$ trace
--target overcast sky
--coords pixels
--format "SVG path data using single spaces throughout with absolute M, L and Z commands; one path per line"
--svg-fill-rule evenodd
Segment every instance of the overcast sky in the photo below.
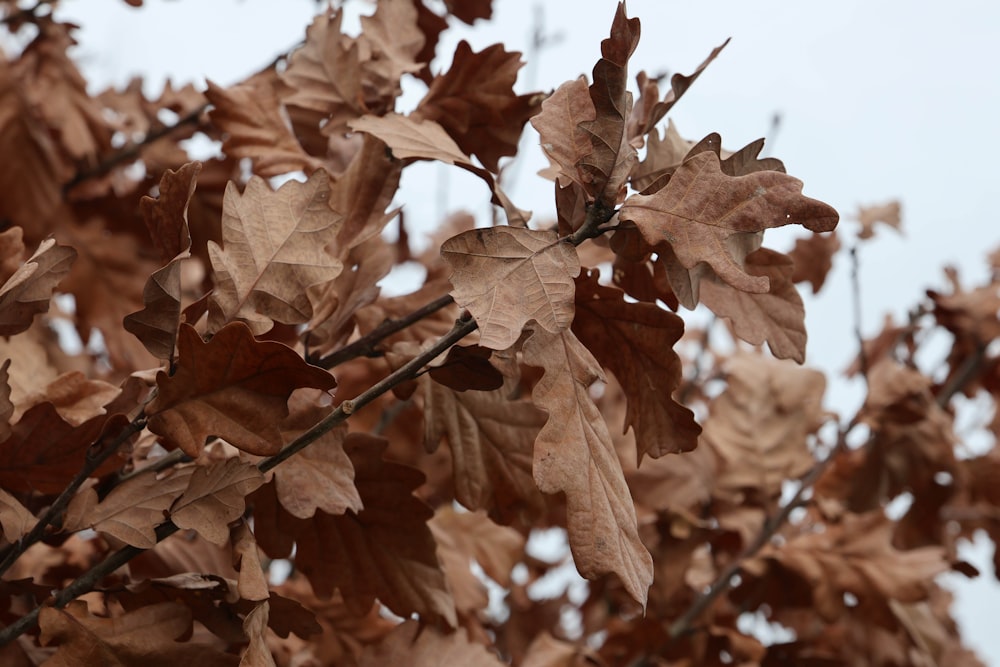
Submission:
M 696 140 L 716 130 L 730 150 L 770 133 L 773 115 L 780 114 L 781 124 L 765 150 L 784 161 L 789 173 L 805 181 L 804 193 L 834 205 L 845 219 L 840 228 L 845 245 L 850 245 L 856 228 L 848 219 L 858 206 L 898 198 L 904 206 L 903 236 L 884 229 L 860 250 L 864 334 L 876 334 L 886 311 L 901 319 L 929 287 L 942 287 L 942 265 L 956 264 L 966 282 L 986 276 L 985 254 L 1000 244 L 995 202 L 1000 191 L 1000 75 L 1000 4 L 968 0 L 930 3 L 848 0 L 829 2 L 630 0 L 627 13 L 642 20 L 642 36 L 630 71 L 690 73 L 715 46 L 732 36 L 732 42 L 670 113 L 682 136 Z M 78 57 L 94 88 L 123 84 L 134 74 L 144 75 L 155 93 L 168 75 L 176 83 L 209 79 L 225 86 L 236 82 L 300 41 L 317 5 L 311 1 L 215 0 L 211 2 L 148 0 L 141 11 L 110 0 L 66 0 L 60 15 L 80 24 Z M 518 92 L 550 90 L 592 68 L 615 11 L 613 0 L 545 0 L 542 29 L 552 42 L 522 74 Z M 855 353 L 847 260 L 841 257 L 820 300 L 807 300 L 809 336 L 808 363 L 832 372 L 842 370 Z M 471 207 L 482 213 L 487 192 L 479 181 L 459 171 L 430 165 L 405 175 L 407 221 L 430 226 L 442 210 Z M 993 613 L 1000 605 L 989 562 L 991 544 L 983 540 L 969 556 L 985 574 L 976 582 L 959 582 L 958 616 L 968 640 L 990 664 L 1000 665 L 1000 642 Z M 438 48 L 446 68 L 456 41 L 465 38 L 477 50 L 502 40 L 510 50 L 529 51 L 536 4 L 527 0 L 495 0 L 495 20 L 453 30 Z M 553 212 L 551 184 L 533 175 L 546 162 L 529 136 L 530 150 L 509 193 L 516 204 L 546 218 Z M 862 398 L 859 385 L 835 381 L 830 392 L 831 407 L 850 414 Z M 769 232 L 764 245 L 786 249 L 792 237 Z M 423 90 L 410 86 L 403 104 L 413 106 Z M 446 203 L 436 194 L 441 184 L 449 186 Z

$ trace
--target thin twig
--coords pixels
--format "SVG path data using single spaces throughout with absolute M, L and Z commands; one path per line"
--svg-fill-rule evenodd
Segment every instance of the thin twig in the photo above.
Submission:
M 21 539 L 11 545 L 3 555 L 3 559 L 0 563 L 0 574 L 5 573 L 25 551 L 43 538 L 49 526 L 60 516 L 83 483 L 126 442 L 144 428 L 146 421 L 144 413 L 140 412 L 107 446 L 100 448 L 101 438 L 91 445 L 91 450 L 96 450 L 96 454 L 92 456 L 88 455 L 82 468 L 37 522 L 31 531 Z
M 850 248 L 850 256 L 852 265 L 851 276 L 855 335 L 859 345 L 859 364 L 861 374 L 867 386 L 869 382 L 869 362 L 862 332 L 862 322 L 861 293 L 859 273 L 858 247 L 855 245 Z
M 435 300 L 399 319 L 386 320 L 366 335 L 346 346 L 330 354 L 315 360 L 308 360 L 313 364 L 328 370 L 333 368 L 349 360 L 362 356 L 375 356 L 377 352 L 376 347 L 378 343 L 389 336 L 410 326 L 416 322 L 455 302 L 450 293 Z
M 189 461 L 192 459 L 182 450 L 176 449 L 154 461 L 153 463 L 120 476 L 115 485 L 120 485 L 135 477 L 150 473 L 156 473 L 171 467 L 178 463 Z

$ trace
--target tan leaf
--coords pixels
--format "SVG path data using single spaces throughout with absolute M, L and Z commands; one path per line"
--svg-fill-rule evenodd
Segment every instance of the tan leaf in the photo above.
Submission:
M 580 126 L 584 123 L 593 121 L 598 116 L 585 79 L 583 75 L 574 80 L 563 83 L 542 104 L 540 113 L 531 119 L 531 124 L 539 134 L 541 146 L 550 162 L 550 167 L 541 173 L 555 179 L 560 187 L 566 187 L 571 183 L 576 183 L 589 194 L 591 192 L 583 173 L 578 170 L 578 164 L 593 151 L 589 134 Z
M 31 324 L 36 314 L 47 312 L 53 291 L 68 273 L 77 253 L 72 247 L 57 245 L 54 239 L 45 239 L 35 252 L 0 288 L 0 335 L 9 336 L 25 331 Z
M 249 640 L 249 644 L 243 653 L 240 662 L 240 667 L 275 667 L 275 663 L 270 649 L 267 642 L 267 630 L 270 611 L 269 601 L 265 600 L 253 608 L 245 617 L 243 625 L 244 631 Z
M 147 281 L 143 291 L 144 309 L 124 317 L 124 328 L 138 338 L 152 355 L 162 360 L 172 360 L 181 311 L 181 262 L 190 256 L 191 240 L 187 218 L 187 209 L 193 195 L 202 163 L 192 162 L 186 164 L 178 170 L 165 172 L 159 184 L 159 199 L 145 197 L 139 202 L 144 220 L 162 261 L 168 262 L 165 266 L 153 273 Z
M 228 524 L 242 515 L 245 510 L 245 497 L 265 482 L 263 476 L 255 465 L 244 463 L 234 458 L 219 463 L 196 467 L 184 492 L 171 506 L 170 518 L 179 528 L 195 530 L 210 542 L 221 545 L 229 539 Z
M 717 155 L 711 151 L 704 151 L 690 158 L 679 167 L 665 187 L 652 195 L 632 195 L 618 213 L 621 220 L 635 222 L 645 241 L 654 247 L 665 242 L 671 246 L 681 267 L 689 271 L 694 270 L 702 263 L 709 265 L 719 277 L 735 288 L 748 292 L 764 293 L 768 288 L 768 278 L 748 274 L 745 269 L 745 257 L 759 247 L 762 232 L 766 229 L 798 223 L 815 232 L 827 232 L 835 227 L 838 219 L 837 212 L 824 203 L 802 196 L 802 181 L 777 171 L 760 171 L 734 178 L 723 173 Z M 692 290 L 696 300 L 698 279 L 693 276 Z
M 543 630 L 532 641 L 528 648 L 521 667 L 582 667 L 601 664 L 597 655 L 591 650 L 570 642 L 556 639 L 547 631 Z
M 832 259 L 841 246 L 839 239 L 835 231 L 829 234 L 814 234 L 807 237 L 796 239 L 794 248 L 788 253 L 793 262 L 794 269 L 791 279 L 793 283 L 807 282 L 811 284 L 813 294 L 817 293 L 822 287 L 832 267 Z
M 397 216 L 398 209 L 387 212 L 398 187 L 403 165 L 399 160 L 392 160 L 386 153 L 386 146 L 374 137 L 366 134 L 361 148 L 344 173 L 336 178 L 331 186 L 329 205 L 344 217 L 337 238 L 335 249 L 343 260 L 349 251 L 381 233 L 387 223 Z
M 231 532 L 231 541 L 233 549 L 233 566 L 239 573 L 237 588 L 241 600 L 266 601 L 270 595 L 268 580 L 261 561 L 256 541 L 250 528 L 246 521 L 242 520 Z M 265 624 L 267 614 L 265 613 Z
M 393 98 L 400 94 L 399 80 L 404 73 L 415 73 L 422 69 L 422 63 L 416 62 L 416 57 L 422 50 L 424 43 L 424 35 L 417 25 L 418 14 L 413 0 L 388 0 L 379 3 L 373 16 L 361 16 L 361 33 L 375 52 L 366 66 L 376 79 L 386 82 L 386 87 L 391 86 Z
M 165 437 L 192 457 L 197 457 L 209 436 L 218 436 L 242 450 L 259 455 L 273 455 L 285 444 L 279 429 L 280 422 L 288 415 L 287 399 L 296 388 L 312 387 L 324 390 L 332 389 L 337 383 L 329 373 L 305 363 L 294 351 L 281 343 L 257 341 L 243 323 L 233 323 L 223 328 L 208 342 L 203 342 L 192 326 L 182 325 L 179 332 L 177 369 L 172 377 L 162 371 L 157 374 L 158 395 L 146 408 L 150 430 Z
M 89 379 L 78 371 L 72 371 L 58 376 L 43 388 L 24 395 L 18 400 L 13 419 L 18 420 L 28 410 L 36 405 L 47 402 L 52 404 L 63 419 L 73 425 L 78 425 L 92 418 L 105 413 L 105 407 L 122 392 L 120 388 L 103 381 Z
M 742 339 L 754 345 L 762 345 L 766 340 L 774 357 L 803 363 L 805 359 L 807 337 L 803 302 L 791 279 L 793 268 L 792 261 L 784 254 L 765 248 L 761 248 L 746 257 L 745 268 L 750 276 L 766 277 L 769 282 L 769 291 L 763 294 L 743 292 L 717 280 L 701 280 L 700 285 L 701 302 L 716 314 L 731 320 L 735 333 Z
M 631 184 L 633 188 L 641 192 L 645 191 L 659 178 L 666 172 L 674 169 L 681 164 L 695 143 L 681 137 L 674 124 L 670 118 L 662 140 L 656 128 L 651 129 L 647 139 L 645 158 L 634 168 L 631 174 Z
M 103 500 L 98 501 L 97 491 L 92 487 L 83 489 L 74 496 L 66 511 L 63 528 L 69 531 L 76 531 L 89 527 L 112 536 L 125 543 L 143 549 L 153 548 L 157 543 L 155 528 L 167 518 L 167 511 L 188 486 L 193 469 L 189 467 L 178 470 L 173 474 L 161 479 L 154 474 L 148 473 L 133 477 L 113 488 Z
M 438 545 L 438 553 L 455 599 L 456 607 L 460 614 L 470 615 L 485 609 L 488 603 L 487 591 L 482 581 L 473 573 L 472 564 L 477 563 L 486 575 L 505 588 L 510 586 L 510 573 L 524 554 L 525 539 L 516 530 L 496 525 L 481 512 L 467 512 L 459 513 L 447 506 L 441 506 L 429 523 Z
M 533 390 L 532 401 L 550 414 L 535 443 L 534 476 L 540 490 L 547 493 L 565 492 L 569 542 L 577 568 L 584 577 L 593 578 L 612 572 L 619 577 L 629 595 L 645 607 L 648 589 L 653 579 L 653 561 L 639 538 L 634 507 L 607 427 L 589 392 L 590 384 L 604 377 L 600 365 L 570 331 L 552 335 L 536 329 L 523 346 L 525 364 L 545 369 L 544 375 Z
M 0 232 L 0 281 L 6 282 L 21 266 L 24 261 L 24 254 L 26 250 L 23 240 L 23 228 L 15 226 Z
M 382 460 L 387 442 L 363 433 L 350 433 L 343 446 L 354 464 L 356 483 L 364 508 L 358 513 L 348 510 L 344 515 L 330 515 L 318 510 L 309 520 L 297 519 L 283 510 L 274 494 L 273 485 L 265 485 L 253 497 L 256 538 L 271 557 L 280 558 L 289 556 L 294 540 L 296 568 L 307 576 L 317 595 L 329 598 L 337 588 L 355 615 L 363 615 L 377 598 L 397 615 L 406 616 L 414 613 L 454 626 L 456 622 L 455 607 L 436 556 L 436 544 L 427 523 L 433 511 L 411 494 L 423 481 L 424 475 L 416 469 Z
M 571 244 L 559 240 L 555 233 L 509 227 L 470 230 L 448 240 L 441 246 L 442 257 L 454 268 L 451 278 L 454 289 L 452 293 L 457 303 L 470 311 L 479 325 L 481 346 L 499 350 L 507 349 L 519 338 L 524 326 L 533 320 L 549 333 L 557 333 L 569 327 L 573 317 L 573 278 L 581 268 L 575 250 Z
M 263 74 L 250 80 L 229 88 L 223 88 L 209 81 L 205 94 L 214 107 L 209 114 L 213 123 L 227 135 L 223 143 L 223 148 L 227 155 L 253 160 L 254 174 L 265 177 L 276 176 L 298 171 L 313 172 L 324 167 L 321 161 L 307 154 L 292 133 L 281 113 L 278 97 L 275 88 L 278 82 Z
M 654 457 L 695 449 L 700 430 L 691 411 L 673 400 L 672 394 L 681 381 L 681 361 L 673 349 L 683 334 L 683 320 L 652 303 L 627 303 L 621 290 L 598 285 L 599 272 L 584 272 L 577 280 L 576 309 L 572 330 L 581 343 L 592 352 L 601 365 L 612 372 L 621 384 L 627 398 L 627 409 L 623 433 L 631 426 L 635 431 L 638 463 L 646 453 Z
M 861 229 L 858 234 L 858 239 L 867 239 L 874 236 L 874 228 L 876 224 L 881 223 L 900 231 L 901 222 L 901 204 L 897 201 L 891 201 L 885 204 L 859 208 L 857 219 L 861 225 Z
M 191 612 L 182 604 L 167 602 L 144 607 L 120 616 L 105 618 L 92 615 L 83 601 L 72 601 L 64 610 L 45 606 L 39 615 L 40 641 L 43 646 L 57 646 L 58 650 L 46 663 L 47 667 L 101 667 L 143 664 L 149 667 L 167 667 L 180 664 L 215 665 L 236 665 L 236 657 L 225 655 L 210 646 L 177 640 L 190 633 L 192 624 Z
M 307 287 L 334 279 L 340 272 L 343 264 L 327 251 L 326 245 L 336 240 L 342 217 L 329 207 L 329 176 L 320 169 L 305 183 L 290 181 L 274 192 L 262 178 L 252 178 L 241 196 L 232 183 L 227 187 L 223 215 L 223 249 L 213 242 L 208 245 L 215 273 L 216 287 L 209 302 L 209 330 L 216 331 L 233 318 L 245 319 L 255 334 L 265 333 L 277 321 L 287 324 L 305 323 L 312 317 L 312 308 L 306 293 Z
M 529 520 L 539 512 L 543 503 L 532 476 L 532 445 L 547 417 L 528 401 L 511 400 L 506 390 L 457 392 L 428 379 L 422 381 L 425 416 L 425 443 L 429 451 L 434 451 L 442 439 L 447 440 L 451 453 L 456 500 L 471 510 L 483 509 L 500 522 L 508 524 L 518 520 Z
M 366 649 L 359 660 L 359 667 L 396 667 L 404 664 L 410 667 L 438 667 L 442 665 L 461 665 L 465 667 L 500 667 L 504 664 L 482 644 L 470 642 L 463 629 L 446 635 L 433 627 L 422 626 L 415 621 L 410 620 L 400 625 L 379 643 Z
M 0 525 L 4 539 L 9 543 L 15 543 L 32 530 L 37 522 L 35 516 L 29 511 L 15 498 L 4 490 L 0 488 Z
M 342 514 L 348 510 L 359 512 L 362 508 L 362 502 L 354 483 L 353 464 L 343 448 L 343 442 L 347 432 L 347 425 L 343 424 L 325 433 L 308 447 L 274 469 L 277 496 L 283 507 L 292 515 L 301 519 L 311 518 L 318 509 L 328 514 Z M 308 398 L 305 391 L 299 390 L 292 394 L 289 404 L 290 413 L 281 426 L 282 435 L 286 442 L 290 442 L 327 416 L 334 409 Z
M 499 157 L 514 155 L 524 126 L 528 119 L 539 111 L 541 95 L 517 95 L 512 91 L 522 64 L 518 52 L 507 52 L 501 44 L 495 44 L 475 54 L 464 39 L 456 48 L 450 69 L 445 73 L 434 78 L 426 94 L 410 117 L 437 121 L 456 142 L 464 153 L 477 156 L 486 168 L 497 173 Z
M 711 418 L 706 421 L 703 437 L 721 457 L 723 463 L 718 474 L 719 486 L 733 490 L 750 488 L 757 489 L 767 498 L 778 498 L 785 480 L 799 478 L 816 463 L 806 437 L 818 428 L 826 417 L 821 404 L 826 384 L 825 376 L 819 371 L 799 367 L 790 362 L 773 360 L 759 355 L 740 354 L 728 360 L 724 367 L 728 383 L 728 388 L 711 403 L 710 410 Z
M 11 418 L 15 411 L 15 407 L 11 399 L 12 390 L 9 371 L 12 359 L 7 358 L 0 365 L 0 442 L 6 440 L 11 435 Z

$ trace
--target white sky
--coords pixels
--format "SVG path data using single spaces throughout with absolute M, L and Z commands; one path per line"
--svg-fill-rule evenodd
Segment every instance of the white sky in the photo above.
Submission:
M 780 129 L 765 150 L 784 161 L 789 173 L 805 181 L 805 194 L 831 203 L 847 219 L 858 206 L 898 198 L 903 202 L 904 236 L 884 229 L 860 251 L 864 332 L 876 334 L 886 311 L 901 319 L 929 287 L 943 287 L 942 265 L 957 264 L 967 283 L 985 277 L 985 254 L 1000 244 L 995 200 L 1000 192 L 1000 122 L 1000 5 L 984 0 L 937 2 L 839 0 L 819 2 L 715 0 L 631 0 L 627 12 L 642 19 L 642 36 L 630 71 L 690 73 L 712 49 L 730 36 L 733 40 L 670 114 L 682 135 L 693 140 L 717 130 L 728 148 L 737 148 L 769 132 L 772 115 L 781 113 Z M 110 0 L 66 0 L 60 15 L 81 24 L 78 58 L 94 87 L 125 83 L 132 74 L 143 74 L 156 92 L 167 75 L 177 83 L 210 79 L 224 85 L 234 83 L 300 41 L 317 7 L 313 1 L 215 0 L 211 2 L 148 0 L 141 11 Z M 560 40 L 539 55 L 532 89 L 547 90 L 592 69 L 614 13 L 614 0 L 548 0 L 536 4 L 544 7 L 544 31 Z M 807 299 L 810 363 L 834 373 L 844 368 L 855 353 L 847 258 L 841 257 L 820 300 Z M 457 170 L 429 165 L 406 175 L 400 201 L 406 203 L 408 222 L 426 227 L 440 217 L 439 187 L 447 185 L 447 208 L 485 211 L 486 189 L 478 180 Z M 977 581 L 955 583 L 959 596 L 957 614 L 968 642 L 990 663 L 1000 665 L 1000 642 L 991 610 L 1000 609 L 1000 594 L 990 575 L 988 543 L 982 540 L 968 555 L 985 574 Z M 536 3 L 526 0 L 495 0 L 495 20 L 470 28 L 460 23 L 437 50 L 448 55 L 462 37 L 477 50 L 501 40 L 512 50 L 527 51 Z M 553 211 L 551 184 L 533 175 L 546 162 L 530 136 L 530 153 L 509 193 L 516 204 L 547 218 Z M 834 382 L 829 392 L 830 406 L 851 413 L 862 397 L 857 383 Z M 784 249 L 791 236 L 770 233 L 764 244 Z M 850 245 L 856 227 L 846 220 L 840 228 L 844 245 Z M 419 87 L 408 92 L 405 104 L 414 104 L 423 93 Z

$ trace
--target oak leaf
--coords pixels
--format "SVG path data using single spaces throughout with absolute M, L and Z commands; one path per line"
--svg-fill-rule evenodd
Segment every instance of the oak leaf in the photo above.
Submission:
M 769 291 L 765 293 L 744 292 L 713 278 L 700 281 L 700 299 L 714 314 L 730 319 L 737 336 L 753 345 L 761 345 L 766 341 L 774 357 L 803 363 L 805 359 L 807 336 L 805 324 L 805 312 L 802 299 L 792 281 L 793 263 L 787 256 L 767 248 L 761 248 L 746 257 L 745 267 L 749 275 L 765 277 L 769 280 Z
M 78 371 L 72 371 L 58 376 L 42 388 L 23 395 L 18 400 L 12 419 L 16 421 L 33 406 L 43 403 L 51 403 L 63 419 L 73 425 L 78 425 L 92 418 L 106 413 L 105 406 L 112 402 L 121 392 L 120 388 L 103 381 L 90 379 Z
M 387 223 L 397 216 L 399 208 L 386 212 L 398 188 L 403 165 L 400 161 L 391 159 L 386 153 L 386 146 L 373 136 L 365 135 L 361 149 L 351 162 L 346 171 L 334 179 L 330 188 L 329 205 L 343 216 L 335 247 L 342 260 L 352 249 L 379 235 Z
M 509 391 L 503 390 L 458 392 L 428 379 L 422 379 L 424 406 L 424 437 L 427 450 L 434 452 L 443 438 L 450 448 L 456 499 L 470 510 L 484 509 L 496 520 L 505 524 L 531 518 L 541 510 L 543 503 L 532 477 L 532 445 L 546 419 L 545 415 L 528 401 L 509 399 Z
M 791 279 L 793 283 L 809 282 L 815 295 L 821 289 L 832 267 L 833 257 L 841 247 L 838 235 L 834 232 L 829 234 L 813 234 L 805 238 L 796 238 L 795 245 L 788 255 L 793 261 L 794 269 Z
M 827 205 L 801 195 L 802 181 L 776 171 L 760 171 L 738 177 L 727 176 L 722 170 L 718 156 L 712 151 L 704 151 L 691 157 L 676 170 L 665 187 L 651 195 L 634 195 L 628 198 L 619 213 L 620 220 L 634 222 L 647 243 L 652 246 L 669 244 L 681 268 L 696 272 L 700 264 L 708 265 L 724 281 L 741 291 L 765 293 L 770 283 L 766 277 L 749 275 L 745 269 L 745 257 L 759 247 L 762 233 L 765 229 L 791 224 L 801 224 L 811 231 L 832 231 L 838 220 L 837 212 Z M 697 299 L 698 276 L 692 274 L 692 295 Z
M 255 601 L 266 601 L 270 596 L 269 586 L 267 576 L 264 570 L 257 544 L 252 532 L 247 522 L 242 519 L 231 532 L 231 540 L 233 551 L 233 565 L 240 574 L 237 584 L 237 590 L 241 599 Z
M 244 514 L 245 498 L 265 481 L 257 466 L 232 458 L 225 461 L 196 467 L 183 494 L 170 507 L 170 518 L 179 528 L 195 530 L 207 540 L 219 545 L 225 544 L 229 538 L 228 524 Z
M 449 13 L 469 25 L 473 25 L 476 20 L 481 19 L 489 20 L 492 16 L 492 0 L 445 0 L 445 5 Z
M 391 99 L 401 94 L 400 81 L 403 74 L 419 72 L 424 64 L 416 61 L 416 56 L 421 53 L 424 43 L 424 35 L 417 25 L 418 14 L 413 0 L 388 0 L 379 3 L 373 16 L 361 16 L 362 35 L 372 50 L 372 56 L 365 64 L 365 69 L 371 73 L 376 84 L 391 92 Z
M 366 648 L 359 661 L 359 667 L 394 667 L 405 664 L 411 667 L 437 667 L 441 665 L 461 665 L 465 667 L 500 667 L 504 664 L 482 644 L 470 641 L 463 629 L 450 633 L 444 633 L 432 627 L 422 626 L 417 621 L 409 620 L 398 626 L 378 644 Z
M 875 225 L 880 223 L 893 228 L 899 231 L 901 224 L 901 204 L 897 201 L 891 201 L 884 204 L 858 208 L 857 219 L 861 225 L 861 229 L 858 234 L 858 239 L 868 239 L 874 236 Z
M 645 607 L 648 589 L 653 579 L 653 560 L 639 538 L 634 506 L 606 424 L 588 390 L 595 380 L 604 379 L 601 367 L 591 354 L 570 331 L 554 335 L 536 329 L 522 347 L 526 364 L 544 369 L 544 375 L 532 392 L 532 401 L 550 415 L 535 441 L 534 476 L 540 490 L 546 493 L 565 492 L 569 542 L 577 569 L 584 577 L 593 578 L 606 573 L 616 574 L 631 597 Z
M 88 527 L 110 535 L 127 544 L 143 549 L 153 548 L 157 543 L 155 527 L 167 517 L 167 511 L 188 486 L 194 468 L 181 469 L 162 479 L 151 473 L 141 474 L 118 485 L 105 497 L 99 501 L 97 491 L 92 487 L 84 488 L 74 496 L 66 511 L 63 528 L 69 531 L 76 531 Z
M 11 434 L 0 446 L 0 485 L 11 492 L 27 492 L 36 491 L 46 494 L 59 494 L 82 468 L 90 448 L 104 434 L 117 435 L 128 422 L 123 414 L 96 416 L 77 426 L 65 422 L 51 403 L 45 402 L 30 408 L 11 429 Z M 97 478 L 114 470 L 121 464 L 112 457 L 103 463 L 93 474 Z
M 588 182 L 578 166 L 593 150 L 589 134 L 580 126 L 597 118 L 597 113 L 590 95 L 585 76 L 574 80 L 563 83 L 541 104 L 541 112 L 532 118 L 530 122 L 539 135 L 542 148 L 550 162 L 550 167 L 541 173 L 554 179 L 562 189 L 572 183 L 577 184 L 592 197 Z
M 462 392 L 471 390 L 478 391 L 489 391 L 501 388 L 504 383 L 504 376 L 490 362 L 492 350 L 479 346 L 466 346 L 456 345 L 449 349 L 444 360 L 428 369 L 427 373 L 435 382 L 442 384 L 455 391 Z
M 187 218 L 187 209 L 193 195 L 201 168 L 201 163 L 191 161 L 176 171 L 167 170 L 159 181 L 159 198 L 143 197 L 139 204 L 148 231 L 165 265 L 150 276 L 143 290 L 144 309 L 124 317 L 124 328 L 142 341 L 148 351 L 158 359 L 171 360 L 173 356 L 181 308 L 181 262 L 190 256 L 191 239 Z
M 267 634 L 270 612 L 270 606 L 269 601 L 265 599 L 246 614 L 243 625 L 244 632 L 249 640 L 249 644 L 242 654 L 240 662 L 241 667 L 275 667 L 276 664 L 267 641 Z
M 752 354 L 740 354 L 729 359 L 724 366 L 728 383 L 727 389 L 713 401 L 710 407 L 711 418 L 706 421 L 703 438 L 722 459 L 717 484 L 724 489 L 758 489 L 764 498 L 778 498 L 785 480 L 798 478 L 810 470 L 816 461 L 808 445 L 807 436 L 816 430 L 827 417 L 821 405 L 826 383 L 825 376 L 819 371 L 800 367 L 788 361 L 779 361 Z
M 150 430 L 197 458 L 209 436 L 218 436 L 240 449 L 256 455 L 273 455 L 285 444 L 278 426 L 288 414 L 287 400 L 295 388 L 308 387 L 329 390 L 336 386 L 334 378 L 323 370 L 306 364 L 299 355 L 281 343 L 256 341 L 249 328 L 241 323 L 232 323 L 221 329 L 209 342 L 203 342 L 193 327 L 184 323 L 179 330 L 177 368 L 173 377 L 160 370 L 157 376 L 158 394 L 146 408 Z
M 341 272 L 342 264 L 326 247 L 336 239 L 341 223 L 341 216 L 329 207 L 330 188 L 328 175 L 322 170 L 315 172 L 306 183 L 290 181 L 274 192 L 262 178 L 252 177 L 242 196 L 232 183 L 227 187 L 223 212 L 223 249 L 213 242 L 209 242 L 209 251 L 215 272 L 216 287 L 209 301 L 209 329 L 216 332 L 227 322 L 237 318 L 246 321 L 256 335 L 266 332 L 275 321 L 290 324 L 308 322 L 312 315 L 312 308 L 306 293 L 308 287 L 331 280 Z
M 45 239 L 35 252 L 0 288 L 0 335 L 9 336 L 25 331 L 31 324 L 36 314 L 47 312 L 53 291 L 68 273 L 77 253 L 73 248 L 56 244 L 54 239 Z
M 10 375 L 9 371 L 12 359 L 7 358 L 0 365 L 0 441 L 4 441 L 10 436 L 11 432 L 10 426 L 11 422 L 11 418 L 15 411 L 15 406 L 11 399 L 12 389 L 10 382 Z
M 208 80 L 205 95 L 214 107 L 209 113 L 212 122 L 226 134 L 223 147 L 227 155 L 253 160 L 255 175 L 269 177 L 299 171 L 311 173 L 322 168 L 323 162 L 307 154 L 293 134 L 282 116 L 276 87 L 279 83 L 271 78 L 271 73 L 266 73 L 229 88 L 223 88 Z
M 15 498 L 4 490 L 0 488 L 0 523 L 3 539 L 9 543 L 15 543 L 30 532 L 34 527 L 37 521 L 34 515 Z
M 466 154 L 475 155 L 488 170 L 497 173 L 499 157 L 515 155 L 524 124 L 539 110 L 540 95 L 515 95 L 513 91 L 518 71 L 523 64 L 518 52 L 507 52 L 501 44 L 495 44 L 476 54 L 464 39 L 456 48 L 450 69 L 445 73 L 434 78 L 427 93 L 410 117 L 436 121 L 444 128 Z
M 396 614 L 406 617 L 413 613 L 454 626 L 456 622 L 455 608 L 436 555 L 436 544 L 426 521 L 434 514 L 427 505 L 411 494 L 422 482 L 425 476 L 416 469 L 382 460 L 382 453 L 388 444 L 383 440 L 363 433 L 350 433 L 343 446 L 355 467 L 355 481 L 363 506 L 360 512 L 349 510 L 344 515 L 330 515 L 318 509 L 310 519 L 299 519 L 286 512 L 278 502 L 271 483 L 262 487 L 253 496 L 256 537 L 262 548 L 273 558 L 288 557 L 294 544 L 296 566 L 309 580 L 318 596 L 328 598 L 339 588 L 349 609 L 357 615 L 364 615 L 376 598 Z
M 470 311 L 479 326 L 481 346 L 498 350 L 508 349 L 519 338 L 525 325 L 534 320 L 549 333 L 557 333 L 568 328 L 573 319 L 573 280 L 580 268 L 575 249 L 567 242 L 559 240 L 555 233 L 509 227 L 470 230 L 447 240 L 441 247 L 441 254 L 454 270 L 451 279 L 454 289 L 452 293 L 457 303 Z
M 59 648 L 46 663 L 51 667 L 89 667 L 124 666 L 141 664 L 150 667 L 167 667 L 178 664 L 217 665 L 236 666 L 237 656 L 226 655 L 206 645 L 176 641 L 191 632 L 192 619 L 190 610 L 182 604 L 167 602 L 144 607 L 117 617 L 105 618 L 92 615 L 87 608 L 86 602 L 73 601 L 64 609 L 43 607 L 39 616 L 40 640 L 45 647 L 54 645 Z
M 576 281 L 576 314 L 572 326 L 573 333 L 604 367 L 612 372 L 622 385 L 627 401 L 627 409 L 623 433 L 631 426 L 635 431 L 638 463 L 645 454 L 655 457 L 694 449 L 700 429 L 691 411 L 671 398 L 681 379 L 681 362 L 673 348 L 682 336 L 684 329 L 683 321 L 677 316 L 651 303 L 626 303 L 623 291 L 598 284 L 599 272 L 584 272 Z
M 5 282 L 20 268 L 24 260 L 25 246 L 23 240 L 24 231 L 21 227 L 15 226 L 0 232 L 0 281 Z
M 632 111 L 632 95 L 627 90 L 627 64 L 638 43 L 641 24 L 637 18 L 628 19 L 625 15 L 625 3 L 620 1 L 613 21 L 610 37 L 601 42 L 602 57 L 593 69 L 593 81 L 588 91 L 596 114 L 595 120 L 581 122 L 579 127 L 589 134 L 592 150 L 575 165 L 583 174 L 585 187 L 592 198 L 608 207 L 614 207 L 624 194 L 625 182 L 637 159 L 635 147 L 628 141 L 627 122 Z

